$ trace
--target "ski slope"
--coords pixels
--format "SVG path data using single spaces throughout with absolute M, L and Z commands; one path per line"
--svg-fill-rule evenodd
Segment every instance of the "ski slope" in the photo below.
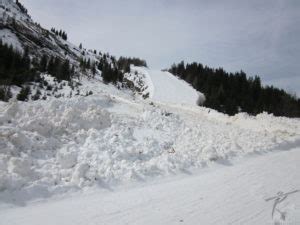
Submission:
M 203 94 L 197 91 L 190 85 L 186 82 L 180 79 L 168 72 L 157 70 L 153 70 L 143 67 L 139 67 L 131 66 L 131 74 L 127 78 L 134 82 L 138 86 L 140 85 L 144 95 L 148 94 L 149 98 L 155 101 L 168 103 L 179 104 L 196 105 L 200 104 L 204 102 L 205 98 Z M 138 76 L 140 79 L 136 80 Z
M 300 149 L 296 148 L 289 151 L 281 151 L 261 156 L 253 156 L 242 162 L 240 161 L 225 165 L 216 165 L 192 175 L 185 175 L 165 180 L 161 180 L 137 186 L 118 189 L 111 186 L 102 191 L 98 190 L 83 194 L 78 194 L 70 197 L 58 198 L 43 202 L 35 202 L 26 207 L 12 208 L 0 211 L 0 225 L 51 225 L 55 224 L 66 225 L 122 225 L 126 224 L 135 225 L 162 225 L 189 224 L 222 225 L 230 224 L 234 225 L 275 224 L 300 224 L 300 176 L 299 171 Z
M 152 98 L 153 100 L 171 103 L 181 103 L 195 105 L 200 97 L 200 93 L 199 93 L 195 90 L 186 82 L 179 79 L 173 75 L 168 72 L 159 71 L 153 70 L 148 71 L 148 72 L 154 87 Z

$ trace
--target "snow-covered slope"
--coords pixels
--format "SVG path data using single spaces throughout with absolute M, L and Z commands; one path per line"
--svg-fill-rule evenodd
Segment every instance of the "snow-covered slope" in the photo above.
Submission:
M 7 44 L 10 45 L 14 46 L 15 49 L 20 52 L 23 52 L 23 48 L 22 45 L 15 34 L 10 30 L 8 29 L 1 29 L 0 32 L 0 38 L 2 41 L 2 42 Z
M 148 72 L 153 84 L 153 88 L 152 97 L 153 100 L 166 102 L 173 103 L 180 103 L 196 105 L 200 97 L 203 98 L 200 93 L 199 93 L 187 83 L 184 81 L 180 80 L 176 77 L 168 72 L 158 71 L 152 71 L 148 71 Z
M 1 17 L 0 17 L 2 21 L 6 22 L 9 17 L 13 17 L 16 20 L 23 21 L 32 22 L 32 21 L 29 15 L 25 13 L 22 12 L 15 2 L 15 0 L 0 0 L 0 13 Z
M 124 76 L 129 80 L 132 81 L 136 87 L 139 87 L 140 94 L 142 94 L 145 98 L 149 98 L 156 101 L 168 103 L 179 104 L 198 105 L 204 102 L 205 98 L 203 94 L 198 92 L 186 82 L 179 79 L 170 73 L 157 70 L 152 70 L 147 68 L 141 67 L 137 67 L 131 66 L 131 73 Z
M 102 58 L 102 55 L 96 54 L 91 50 L 81 49 L 68 41 L 64 40 L 59 36 L 42 27 L 37 23 L 34 22 L 27 13 L 23 12 L 13 0 L 0 0 L 0 37 L 3 42 L 13 46 L 17 50 L 22 52 L 25 48 L 27 48 L 32 59 L 40 59 L 44 55 L 58 57 L 62 59 L 68 59 L 75 66 L 79 66 L 79 60 L 82 58 L 91 60 L 91 62 L 98 61 Z

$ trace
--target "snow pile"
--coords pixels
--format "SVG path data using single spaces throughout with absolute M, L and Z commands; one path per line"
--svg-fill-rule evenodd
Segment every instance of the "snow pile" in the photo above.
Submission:
M 235 117 L 229 117 L 211 110 L 194 106 L 181 106 L 130 99 L 130 95 L 112 95 L 108 85 L 107 90 L 95 91 L 96 85 L 90 84 L 96 94 L 84 97 L 80 96 L 58 99 L 52 98 L 46 101 L 39 101 L 26 103 L 20 102 L 0 103 L 0 200 L 12 202 L 15 197 L 19 201 L 39 197 L 46 197 L 55 193 L 97 185 L 104 185 L 135 180 L 140 181 L 152 177 L 163 176 L 205 166 L 216 161 L 230 161 L 232 157 L 242 156 L 258 152 L 265 152 L 276 149 L 285 145 L 287 149 L 293 145 L 299 144 L 300 136 L 300 124 L 299 120 L 279 118 L 264 114 L 256 117 L 249 117 L 242 114 Z

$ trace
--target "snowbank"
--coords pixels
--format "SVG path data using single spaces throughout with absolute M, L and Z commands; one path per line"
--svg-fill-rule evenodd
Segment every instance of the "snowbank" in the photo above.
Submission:
M 53 98 L 46 101 L 1 103 L 0 116 L 0 201 L 11 202 L 26 201 L 33 198 L 46 197 L 53 194 L 96 185 L 100 186 L 122 182 L 147 180 L 152 177 L 163 176 L 205 166 L 218 161 L 230 161 L 232 157 L 243 156 L 248 154 L 265 152 L 283 147 L 287 149 L 299 144 L 300 136 L 300 121 L 284 118 L 275 118 L 270 115 L 264 114 L 253 117 L 242 114 L 232 117 L 199 107 L 171 105 L 164 103 L 150 103 L 140 100 L 134 101 L 127 95 L 112 95 L 107 85 L 108 92 L 95 90 L 98 85 L 91 83 L 84 86 L 94 89 L 94 95 L 85 97 L 81 96 L 57 99 Z

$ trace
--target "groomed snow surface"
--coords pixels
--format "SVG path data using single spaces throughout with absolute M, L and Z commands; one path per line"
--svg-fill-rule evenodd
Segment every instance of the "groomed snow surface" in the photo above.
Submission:
M 0 103 L 0 224 L 104 224 L 196 224 L 202 220 L 209 224 L 266 224 L 265 220 L 269 221 L 284 220 L 278 210 L 271 218 L 272 202 L 265 202 L 264 198 L 271 197 L 281 191 L 285 193 L 299 189 L 299 149 L 300 139 L 300 121 L 296 119 L 276 118 L 271 115 L 263 114 L 253 117 L 246 114 L 239 114 L 232 117 L 190 104 L 173 104 L 161 95 L 163 89 L 156 89 L 156 72 L 148 72 L 154 88 L 152 99 L 146 100 L 137 99 L 130 93 L 103 84 L 97 80 L 82 80 L 83 93 L 92 90 L 94 94 L 89 96 L 75 96 L 57 99 L 53 97 L 45 101 Z M 293 212 L 298 209 L 299 203 L 298 193 L 292 193 L 279 211 L 287 212 L 286 219 Z M 154 186 L 148 183 L 166 176 L 170 176 L 187 174 L 188 178 L 174 180 L 170 182 L 162 181 Z M 124 185 L 128 185 L 136 182 L 144 187 L 123 189 Z M 43 203 L 33 203 L 46 198 L 62 198 L 66 200 L 58 201 L 53 199 Z M 236 166 L 234 161 L 242 161 L 253 157 L 247 165 L 239 162 Z M 165 90 L 171 90 L 172 82 L 167 81 Z M 86 195 L 91 189 L 96 190 L 93 195 Z M 212 172 L 202 173 L 210 168 Z M 83 191 L 83 197 L 77 193 Z
M 182 104 L 197 105 L 204 102 L 205 98 L 203 94 L 197 91 L 191 86 L 186 82 L 167 72 L 157 70 L 153 70 L 143 67 L 139 67 L 131 66 L 131 74 L 127 74 L 126 78 L 130 80 L 137 86 L 142 90 L 142 95 L 147 96 L 151 99 L 155 101 L 169 103 L 178 104 Z

